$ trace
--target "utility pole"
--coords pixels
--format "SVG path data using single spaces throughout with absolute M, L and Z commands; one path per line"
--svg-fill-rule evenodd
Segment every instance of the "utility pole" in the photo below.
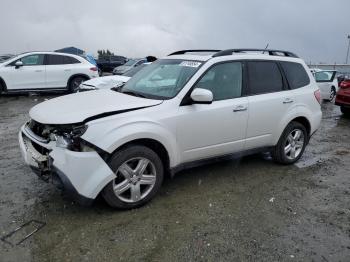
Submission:
M 349 42 L 348 45 L 347 51 L 346 60 L 345 64 L 348 64 L 349 53 L 350 47 L 350 35 L 347 36 Z

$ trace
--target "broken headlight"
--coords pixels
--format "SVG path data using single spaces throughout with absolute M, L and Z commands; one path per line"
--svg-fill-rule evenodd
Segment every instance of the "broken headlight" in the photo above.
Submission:
M 83 125 L 81 126 L 74 126 L 70 129 L 68 129 L 64 128 L 55 130 L 55 132 L 50 135 L 51 140 L 56 141 L 56 146 L 59 147 L 67 149 L 72 151 L 87 152 L 93 151 L 93 148 L 87 145 L 81 138 L 81 136 L 85 133 L 87 129 L 87 125 Z

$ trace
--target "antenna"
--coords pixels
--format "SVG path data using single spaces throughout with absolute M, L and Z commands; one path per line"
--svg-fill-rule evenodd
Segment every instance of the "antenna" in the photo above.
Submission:
M 268 42 L 263 52 L 261 53 L 264 54 L 267 49 L 269 45 L 269 44 Z

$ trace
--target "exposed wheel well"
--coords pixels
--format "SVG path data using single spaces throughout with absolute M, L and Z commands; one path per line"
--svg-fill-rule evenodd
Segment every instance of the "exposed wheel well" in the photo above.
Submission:
M 293 121 L 298 122 L 303 125 L 306 129 L 309 137 L 310 137 L 311 130 L 311 126 L 310 123 L 307 118 L 303 117 L 298 117 L 292 120 Z
M 129 142 L 121 146 L 114 151 L 116 151 L 131 145 L 142 145 L 151 149 L 159 156 L 164 166 L 164 172 L 165 174 L 169 173 L 170 167 L 170 162 L 169 155 L 165 147 L 159 142 L 153 139 L 138 139 Z

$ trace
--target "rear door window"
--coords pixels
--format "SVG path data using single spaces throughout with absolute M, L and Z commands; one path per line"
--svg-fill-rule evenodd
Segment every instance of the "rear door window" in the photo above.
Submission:
M 249 91 L 251 95 L 255 95 L 282 91 L 284 88 L 282 75 L 276 62 L 270 61 L 250 61 L 246 64 L 248 64 L 248 70 L 249 78 L 248 76 Z
M 310 83 L 310 81 L 309 77 L 304 68 L 301 64 L 292 62 L 280 62 L 286 77 L 289 85 L 291 89 L 295 89 L 306 86 Z
M 70 64 L 81 63 L 76 59 L 74 58 L 69 56 L 59 55 L 53 55 L 49 54 L 48 56 L 47 54 L 47 65 L 59 65 Z

